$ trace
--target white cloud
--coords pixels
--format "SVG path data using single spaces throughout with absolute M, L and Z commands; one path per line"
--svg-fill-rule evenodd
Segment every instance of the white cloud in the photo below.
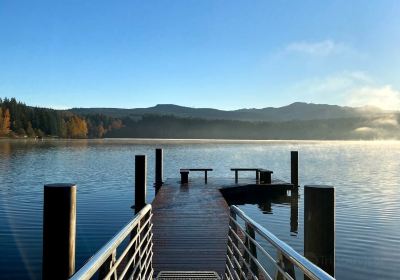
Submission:
M 359 84 L 368 84 L 372 82 L 372 79 L 366 74 L 362 72 L 358 71 L 346 71 L 339 73 L 325 77 L 319 78 L 310 79 L 298 84 L 299 89 L 307 92 L 318 93 L 325 93 L 342 91 L 346 91 L 351 88 Z
M 400 91 L 394 88 L 389 84 L 382 84 L 377 82 L 366 73 L 359 71 L 346 71 L 323 77 L 319 77 L 303 81 L 294 86 L 292 91 L 297 92 L 312 100 L 318 100 L 323 102 L 357 107 L 370 106 L 388 110 L 400 110 Z
M 390 85 L 385 85 L 381 86 L 365 86 L 357 88 L 351 89 L 348 93 L 347 105 L 352 106 L 374 106 L 385 109 L 390 110 L 400 110 L 400 91 L 396 90 Z
M 297 53 L 301 53 L 310 55 L 321 56 L 325 56 L 333 54 L 341 53 L 350 51 L 352 49 L 347 46 L 341 43 L 336 42 L 331 40 L 322 40 L 324 41 L 310 42 L 304 41 L 291 43 L 285 47 L 286 52 Z

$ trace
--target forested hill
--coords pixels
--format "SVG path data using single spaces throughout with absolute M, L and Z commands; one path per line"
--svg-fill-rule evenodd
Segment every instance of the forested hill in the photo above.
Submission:
M 387 112 L 374 107 L 362 107 L 358 108 L 348 107 L 343 107 L 335 105 L 319 104 L 297 102 L 286 106 L 274 108 L 275 107 L 268 107 L 260 109 L 256 109 L 222 110 L 207 108 L 194 108 L 181 106 L 170 104 L 160 104 L 153 107 L 128 109 L 110 108 L 74 108 L 68 111 L 79 115 L 102 114 L 119 118 L 149 115 L 171 115 L 183 118 L 197 118 L 211 120 L 229 120 L 252 121 L 282 122 L 287 121 L 316 120 L 321 120 L 364 117 L 378 116 Z
M 400 139 L 399 114 L 395 112 L 387 112 L 374 108 L 354 108 L 317 104 L 295 103 L 281 108 L 247 109 L 232 111 L 224 111 L 212 109 L 196 109 L 172 105 L 158 105 L 154 107 L 139 109 L 116 109 L 108 108 L 57 110 L 28 106 L 13 99 L 0 99 L 0 137 L 49 137 L 72 138 L 164 138 L 187 139 L 323 139 L 331 140 L 386 139 Z

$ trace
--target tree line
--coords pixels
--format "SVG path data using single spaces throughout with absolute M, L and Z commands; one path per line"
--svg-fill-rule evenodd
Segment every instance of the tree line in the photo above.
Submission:
M 72 113 L 68 111 L 28 106 L 23 103 L 18 101 L 14 98 L 8 99 L 9 98 L 0 99 L 0 136 L 5 137 L 26 137 L 39 138 L 48 137 L 71 138 L 102 138 L 110 131 L 114 129 L 118 129 L 122 127 L 122 121 L 111 117 L 100 114 L 81 116 Z
M 222 139 L 293 139 L 316 140 L 391 139 L 400 139 L 400 114 L 389 114 L 378 116 L 344 118 L 340 119 L 298 120 L 279 122 L 257 121 L 216 120 L 185 117 L 179 117 L 172 115 L 132 115 L 123 118 L 119 118 L 97 113 L 84 114 L 75 112 L 80 110 L 57 110 L 27 106 L 23 103 L 17 102 L 14 98 L 0 100 L 0 136 L 17 137 L 49 137 L 72 138 L 100 138 L 105 137 L 114 138 L 139 138 Z
M 400 123 L 400 115 L 392 115 L 392 123 L 385 124 L 382 119 L 357 117 L 353 118 L 332 119 L 322 120 L 310 120 L 277 122 L 259 121 L 255 122 L 247 121 L 225 120 L 209 120 L 197 118 L 184 118 L 171 115 L 145 115 L 141 116 L 132 116 L 123 119 L 124 126 L 121 129 L 112 131 L 106 137 L 125 138 L 154 138 L 185 139 L 210 139 L 275 140 L 358 140 L 391 139 L 400 139 L 400 131 L 398 123 Z

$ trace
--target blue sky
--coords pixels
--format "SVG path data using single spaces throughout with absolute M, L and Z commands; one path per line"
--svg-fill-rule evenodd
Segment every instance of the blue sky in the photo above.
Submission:
M 400 1 L 222 1 L 218 0 L 102 1 L 66 0 L 62 1 L 0 0 L 0 96 L 13 96 L 29 104 L 59 108 L 78 107 L 146 107 L 161 103 L 171 103 L 188 106 L 227 109 L 280 106 L 298 101 L 356 106 L 375 105 L 390 109 L 400 109 Z

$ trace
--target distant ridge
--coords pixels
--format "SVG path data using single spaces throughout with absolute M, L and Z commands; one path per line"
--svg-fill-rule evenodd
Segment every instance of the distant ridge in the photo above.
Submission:
M 121 118 L 131 116 L 142 116 L 147 114 L 158 115 L 169 115 L 187 118 L 196 118 L 212 120 L 229 120 L 252 121 L 257 121 L 280 122 L 296 120 L 323 120 L 345 118 L 359 118 L 372 117 L 387 113 L 387 111 L 374 107 L 350 107 L 334 105 L 308 103 L 300 102 L 296 102 L 289 105 L 281 107 L 268 107 L 260 109 L 243 109 L 228 111 L 209 108 L 195 108 L 187 107 L 171 104 L 159 104 L 155 106 L 146 108 L 121 109 L 117 108 L 74 108 L 67 111 L 82 115 L 97 114 L 101 114 Z

